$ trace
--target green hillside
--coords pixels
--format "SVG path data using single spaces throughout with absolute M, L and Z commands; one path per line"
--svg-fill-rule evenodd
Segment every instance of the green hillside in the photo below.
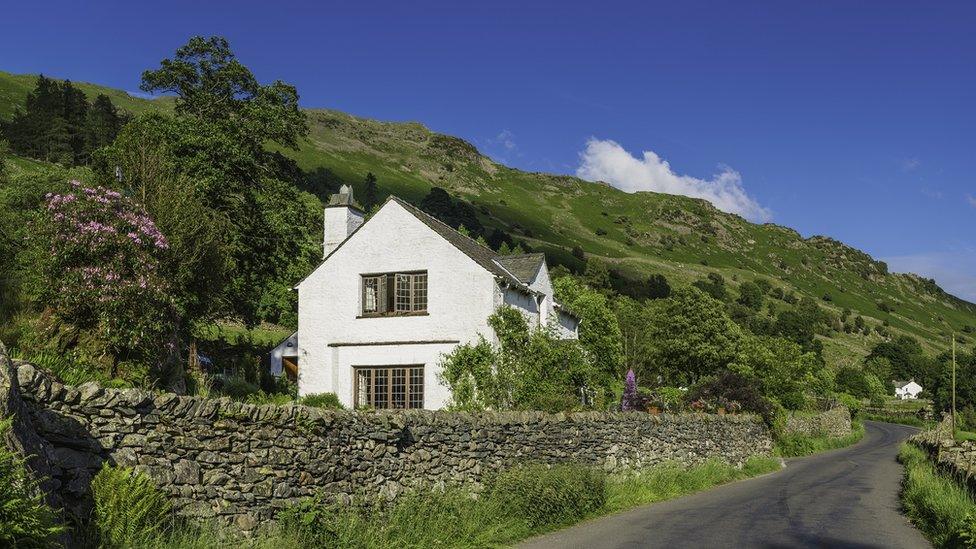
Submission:
M 950 333 L 976 323 L 976 306 L 945 293 L 931 281 L 916 276 L 889 273 L 886 266 L 860 251 L 826 237 L 804 238 L 793 229 L 771 224 L 758 225 L 719 211 L 703 200 L 648 192 L 629 194 L 605 185 L 587 182 L 574 177 L 520 171 L 495 163 L 462 139 L 432 132 L 420 124 L 377 122 L 330 110 L 308 110 L 311 133 L 298 152 L 288 151 L 306 171 L 324 167 L 356 187 L 368 171 L 377 175 L 381 194 L 393 193 L 416 203 L 435 185 L 473 204 L 485 226 L 499 228 L 549 254 L 551 261 L 579 267 L 570 250 L 577 246 L 590 255 L 601 257 L 622 273 L 635 278 L 661 272 L 673 282 L 688 283 L 717 271 L 732 284 L 761 277 L 775 285 L 818 300 L 838 315 L 846 308 L 864 317 L 870 327 L 887 322 L 891 332 L 916 335 L 929 351 L 944 350 Z M 824 340 L 827 361 L 838 364 L 865 353 L 882 338 L 874 332 L 869 336 L 837 332 Z M 34 76 L 0 73 L 0 117 L 8 117 L 32 87 Z M 129 113 L 173 108 L 170 99 L 148 101 L 97 85 L 76 83 L 90 97 L 103 92 Z M 36 161 L 17 160 L 14 170 L 30 170 Z

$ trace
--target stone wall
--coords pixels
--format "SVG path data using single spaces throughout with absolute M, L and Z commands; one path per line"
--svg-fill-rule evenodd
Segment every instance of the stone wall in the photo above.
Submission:
M 850 410 L 844 406 L 838 406 L 826 411 L 813 415 L 793 413 L 787 420 L 785 430 L 788 434 L 795 434 L 812 437 L 841 437 L 850 434 L 852 430 Z
M 662 415 L 609 413 L 544 414 L 540 413 L 488 413 L 478 414 L 420 411 L 369 413 L 324 410 L 297 406 L 255 406 L 228 401 L 152 393 L 133 389 L 103 389 L 91 383 L 72 388 L 57 382 L 31 364 L 5 362 L 0 369 L 0 383 L 8 410 L 17 410 L 21 446 L 37 455 L 35 466 L 50 477 L 49 488 L 73 512 L 85 513 L 90 480 L 104 461 L 133 467 L 147 473 L 170 495 L 180 514 L 197 517 L 220 517 L 246 531 L 275 514 L 277 510 L 320 491 L 339 499 L 360 495 L 392 497 L 407 489 L 466 483 L 477 486 L 487 473 L 521 462 L 578 462 L 617 472 L 672 460 L 692 465 L 714 457 L 738 465 L 752 455 L 771 453 L 773 441 L 764 423 L 751 416 Z
M 976 441 L 954 441 L 951 416 L 947 414 L 939 424 L 932 428 L 921 432 L 911 437 L 910 441 L 917 445 L 927 452 L 930 458 L 940 470 L 956 479 L 969 489 L 970 493 L 976 496 Z

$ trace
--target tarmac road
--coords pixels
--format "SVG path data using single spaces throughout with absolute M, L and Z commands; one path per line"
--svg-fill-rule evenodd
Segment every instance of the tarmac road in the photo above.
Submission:
M 931 546 L 899 510 L 898 493 L 903 471 L 896 459 L 900 443 L 915 431 L 912 427 L 867 421 L 865 438 L 852 447 L 812 456 L 787 460 L 787 468 L 771 474 L 718 487 L 707 491 L 593 520 L 550 534 L 528 540 L 517 547 L 528 549 L 667 547 L 752 547 L 765 548 L 810 547 L 871 548 L 914 548 Z

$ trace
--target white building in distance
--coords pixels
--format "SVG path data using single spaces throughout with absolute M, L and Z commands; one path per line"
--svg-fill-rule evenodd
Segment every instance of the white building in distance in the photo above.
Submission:
M 441 409 L 450 402 L 450 390 L 437 380 L 441 358 L 462 343 L 477 343 L 480 334 L 493 341 L 494 334 L 487 321 L 498 307 L 508 304 L 523 313 L 531 325 L 553 324 L 562 338 L 577 338 L 578 319 L 555 302 L 544 254 L 502 256 L 401 199 L 391 196 L 368 221 L 353 199 L 351 188 L 343 186 L 340 193 L 331 197 L 325 211 L 324 261 L 298 285 L 297 367 L 299 395 L 333 392 L 346 407 Z

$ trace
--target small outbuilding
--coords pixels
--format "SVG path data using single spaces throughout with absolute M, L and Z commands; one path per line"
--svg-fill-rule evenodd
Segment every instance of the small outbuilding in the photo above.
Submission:
M 297 382 L 298 374 L 298 332 L 296 331 L 278 344 L 270 353 L 270 370 L 272 375 L 276 376 L 286 375 L 289 380 L 293 382 Z
M 914 379 L 907 381 L 892 381 L 895 391 L 895 396 L 900 399 L 904 400 L 913 399 L 917 399 L 919 394 L 923 391 L 922 385 L 920 385 Z

